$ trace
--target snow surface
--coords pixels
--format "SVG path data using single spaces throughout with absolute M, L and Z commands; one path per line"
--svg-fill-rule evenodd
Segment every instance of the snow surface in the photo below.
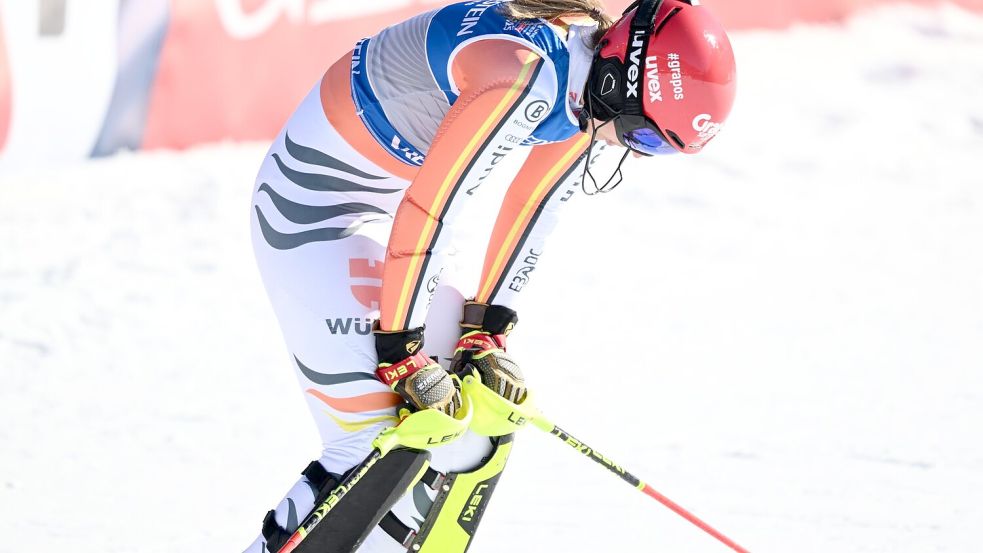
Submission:
M 838 26 L 737 34 L 734 41 L 740 64 L 740 97 L 729 127 L 702 156 L 633 163 L 620 190 L 573 205 L 532 284 L 513 344 L 546 411 L 559 423 L 755 552 L 976 552 L 983 509 L 983 189 L 979 170 L 983 144 L 983 18 L 952 8 L 930 11 L 893 7 Z M 320 449 L 252 260 L 248 237 L 249 194 L 265 144 L 218 145 L 182 153 L 129 154 L 65 168 L 44 167 L 0 179 L 0 552 L 111 552 L 240 551 L 255 537 L 261 520 Z M 546 435 L 526 430 L 471 551 L 626 551 L 719 552 L 727 549 Z

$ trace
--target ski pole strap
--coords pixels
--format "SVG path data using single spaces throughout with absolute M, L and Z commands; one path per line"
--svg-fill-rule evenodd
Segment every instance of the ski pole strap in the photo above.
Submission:
M 314 505 L 320 505 L 340 483 L 341 477 L 332 475 L 327 471 L 319 461 L 315 460 L 310 462 L 301 473 L 307 480 L 315 494 Z M 280 550 L 293 534 L 296 528 L 283 528 L 275 521 L 276 511 L 271 509 L 264 518 L 262 526 L 262 534 L 266 542 L 267 550 L 276 552 Z
M 433 490 L 438 490 L 446 475 L 428 466 L 420 480 L 423 483 Z
M 341 476 L 332 476 L 319 461 L 315 460 L 310 462 L 308 466 L 301 473 L 318 492 L 314 501 L 315 506 L 321 504 L 340 483 Z
M 414 530 L 404 524 L 390 511 L 380 520 L 379 524 L 380 528 L 396 541 L 404 547 L 408 548 L 416 534 Z
M 386 363 L 380 364 L 376 371 L 377 378 L 391 387 L 400 380 L 407 378 L 418 371 L 435 363 L 422 353 L 418 352 L 395 363 L 391 364 Z
M 379 526 L 391 537 L 403 546 L 408 548 L 413 539 L 417 535 L 415 531 L 401 522 L 397 516 L 390 510 L 379 522 Z M 419 481 L 421 483 L 435 491 L 439 489 L 447 476 L 439 472 L 428 466 Z

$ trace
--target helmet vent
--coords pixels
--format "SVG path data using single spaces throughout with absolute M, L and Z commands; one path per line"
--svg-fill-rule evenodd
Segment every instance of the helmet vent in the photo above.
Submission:
M 685 149 L 685 145 L 682 141 L 677 134 L 670 130 L 666 130 L 665 133 L 680 149 Z
M 667 22 L 683 9 L 679 7 L 677 7 L 672 9 L 668 15 L 662 20 L 656 28 L 653 34 L 657 35 L 667 23 Z

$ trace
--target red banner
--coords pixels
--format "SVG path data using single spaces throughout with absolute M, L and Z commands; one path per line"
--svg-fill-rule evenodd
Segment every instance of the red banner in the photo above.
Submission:
M 4 37 L 4 31 L 2 13 L 0 13 L 0 152 L 2 152 L 5 144 L 11 118 L 11 83 Z
M 41 3 L 58 9 L 40 9 L 34 3 L 8 3 L 0 23 L 0 166 L 53 161 L 108 154 L 121 148 L 177 148 L 222 140 L 265 140 L 273 136 L 327 67 L 360 38 L 373 35 L 385 26 L 449 2 L 445 0 L 196 0 L 105 0 L 84 11 L 66 9 L 64 0 Z M 729 29 L 781 28 L 797 22 L 826 22 L 841 19 L 861 9 L 904 0 L 704 0 Z M 70 103 L 49 98 L 59 80 L 75 79 Z M 43 131 L 55 121 L 71 120 L 73 125 L 53 138 Z M 957 5 L 983 12 L 983 0 L 950 0 Z M 610 12 L 619 14 L 629 0 L 608 1 Z M 908 0 L 915 4 L 934 5 L 940 0 Z M 7 59 L 14 52 L 25 59 Z
M 263 2 L 172 0 L 172 22 L 160 56 L 157 77 L 151 99 L 143 145 L 147 148 L 164 147 L 185 147 L 196 143 L 226 139 L 266 139 L 275 135 L 295 107 L 333 61 L 350 49 L 358 39 L 373 34 L 383 27 L 431 7 L 420 2 L 371 0 L 380 4 L 404 4 L 402 8 L 353 19 L 352 7 L 341 9 L 341 1 L 270 0 Z
M 723 0 L 705 0 L 700 2 L 713 10 L 721 19 L 726 29 L 773 28 L 784 28 L 794 23 L 827 22 L 840 21 L 855 13 L 881 5 L 905 3 L 930 6 L 948 3 L 983 12 L 983 0 L 761 0 L 745 1 Z
M 193 144 L 226 139 L 266 139 L 274 135 L 329 64 L 348 50 L 360 38 L 372 35 L 385 26 L 446 2 L 417 0 L 373 0 L 353 9 L 351 0 L 217 0 L 209 3 L 196 0 L 172 0 L 172 22 L 161 56 L 144 137 L 144 147 L 185 147 Z M 719 14 L 728 28 L 781 27 L 797 21 L 828 21 L 844 17 L 855 10 L 891 0 L 757 0 L 751 3 L 728 0 L 707 0 L 703 3 Z M 628 0 L 609 1 L 611 12 L 618 13 L 628 4 Z M 983 9 L 983 0 L 961 0 L 963 4 Z M 355 10 L 376 12 L 359 17 Z

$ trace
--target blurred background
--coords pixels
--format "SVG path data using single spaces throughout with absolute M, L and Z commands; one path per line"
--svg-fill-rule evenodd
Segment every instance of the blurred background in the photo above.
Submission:
M 983 180 L 983 1 L 705 0 L 732 31 L 739 75 L 738 100 L 727 127 L 700 156 L 630 161 L 618 191 L 572 204 L 535 275 L 512 346 L 551 417 L 755 552 L 974 552 L 983 511 Z M 380 27 L 447 2 L 408 0 L 0 0 L 0 535 L 0 552 L 241 551 L 258 533 L 261 521 L 320 448 L 252 259 L 248 231 L 252 182 L 270 140 L 330 63 Z M 551 440 L 529 432 L 520 441 L 471 551 L 725 551 L 720 545 Z M 585 348 L 556 352 L 572 330 Z M 519 160 L 496 176 L 504 183 Z M 614 13 L 628 2 L 609 2 Z

